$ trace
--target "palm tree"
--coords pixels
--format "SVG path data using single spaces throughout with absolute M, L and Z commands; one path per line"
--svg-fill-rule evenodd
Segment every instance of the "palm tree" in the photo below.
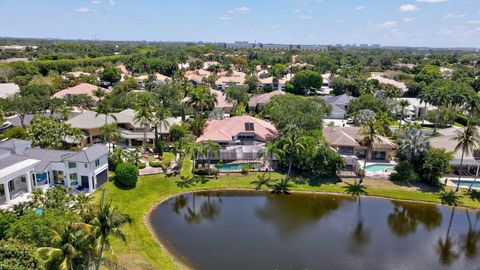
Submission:
M 212 155 L 217 156 L 219 155 L 220 151 L 220 146 L 217 142 L 210 140 L 202 142 L 202 146 L 204 150 L 203 150 L 206 155 L 207 155 L 208 163 L 208 176 L 210 176 L 210 171 L 211 161 Z
M 196 88 L 189 94 L 189 97 L 188 104 L 193 106 L 198 114 L 203 114 L 204 110 L 213 108 L 217 102 L 217 99 L 216 94 L 212 93 L 207 87 L 203 86 L 200 86 Z
M 139 95 L 138 98 L 136 106 L 136 110 L 134 118 L 134 121 L 141 124 L 144 128 L 143 148 L 145 149 L 147 146 L 147 134 L 150 123 L 154 120 L 154 105 L 153 98 L 149 95 Z
M 117 119 L 114 113 L 113 114 L 114 108 L 107 98 L 105 99 L 98 103 L 96 110 L 96 117 L 98 117 L 100 115 L 104 115 L 105 117 L 105 121 L 104 126 L 107 126 L 109 117 L 116 121 Z M 104 142 L 107 142 L 107 139 L 104 135 Z
M 455 148 L 455 152 L 461 150 L 462 152 L 459 169 L 458 170 L 458 179 L 456 189 L 457 192 L 459 190 L 461 175 L 461 169 L 463 165 L 464 157 L 465 154 L 469 155 L 470 154 L 479 147 L 480 137 L 476 128 L 477 127 L 467 126 L 463 131 L 459 132 L 457 136 L 454 139 L 458 142 Z
M 279 150 L 279 154 L 287 160 L 288 164 L 287 179 L 289 179 L 291 174 L 291 171 L 294 159 L 299 156 L 302 151 L 305 150 L 306 146 L 303 139 L 298 132 L 293 131 L 289 131 L 284 138 L 283 143 L 281 150 Z
M 271 177 L 272 165 L 274 158 L 278 158 L 280 157 L 279 152 L 278 145 L 270 141 L 268 141 L 265 145 L 264 149 L 258 153 L 259 158 L 263 159 L 264 163 L 268 161 L 269 163 L 269 180 Z
M 417 128 L 410 128 L 405 131 L 403 138 L 399 139 L 399 150 L 400 154 L 409 160 L 411 164 L 414 164 L 414 160 L 415 160 L 425 155 L 430 145 L 428 138 L 424 135 L 421 129 Z
M 154 145 L 156 149 L 159 145 L 157 144 L 162 140 L 161 137 L 161 133 L 159 136 L 159 132 L 158 128 L 160 127 L 160 131 L 168 131 L 168 130 L 170 126 L 170 122 L 167 120 L 170 116 L 170 112 L 167 108 L 161 107 L 159 109 L 154 112 L 154 124 L 155 138 Z M 158 153 L 159 155 L 162 153 Z
M 111 200 L 104 204 L 104 194 L 105 190 L 103 188 L 101 201 L 95 217 L 92 221 L 91 224 L 95 229 L 97 233 L 99 246 L 99 255 L 97 259 L 96 266 L 96 270 L 99 270 L 102 262 L 105 249 L 110 247 L 110 237 L 114 236 L 126 242 L 126 238 L 124 232 L 122 231 L 122 227 L 130 222 L 131 220 L 129 216 L 121 213 L 117 207 L 111 207 Z
M 366 121 L 360 131 L 361 134 L 364 135 L 363 140 L 363 144 L 367 146 L 368 147 L 365 159 L 364 158 L 364 163 L 359 184 L 363 183 L 363 181 L 365 174 L 365 169 L 368 157 L 371 155 L 372 151 L 372 147 L 374 143 L 375 138 L 379 135 L 378 128 L 378 126 L 374 119 L 370 119 L 369 121 Z
M 116 123 L 112 123 L 106 125 L 101 128 L 101 135 L 105 138 L 109 145 L 109 149 L 110 153 L 113 149 L 110 149 L 110 145 L 112 145 L 112 142 L 118 140 L 120 137 L 121 136 L 117 126 Z M 114 147 L 115 146 L 111 147 L 114 148 Z
M 47 263 L 60 262 L 57 269 L 64 270 L 74 270 L 74 261 L 80 254 L 80 247 L 85 240 L 87 239 L 87 235 L 81 230 L 70 224 L 61 230 L 52 230 L 52 235 L 51 239 L 52 241 L 53 247 L 42 247 L 37 250 L 38 255 L 43 261 Z
M 402 123 L 404 116 L 404 112 L 406 107 L 410 106 L 410 102 L 408 100 L 404 99 L 403 99 L 399 102 L 399 106 L 401 107 L 401 117 L 399 123 L 399 128 L 401 128 Z

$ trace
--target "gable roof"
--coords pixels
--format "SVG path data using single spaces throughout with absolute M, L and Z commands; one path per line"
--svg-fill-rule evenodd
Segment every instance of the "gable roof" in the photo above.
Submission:
M 250 116 L 245 115 L 243 116 L 237 116 L 220 120 L 212 120 L 207 122 L 207 126 L 203 134 L 197 140 L 197 142 L 205 141 L 209 140 L 218 141 L 232 141 L 237 134 L 246 133 L 250 133 L 254 132 L 257 140 L 260 141 L 266 141 L 275 139 L 278 133 L 275 127 L 270 123 L 264 120 L 260 119 Z M 254 127 L 254 131 L 246 130 L 246 123 L 253 123 Z
M 61 162 L 67 157 L 76 153 L 77 152 L 70 151 L 56 150 L 36 148 L 30 148 L 32 149 L 27 149 L 24 153 L 25 156 L 35 159 L 40 160 L 39 164 L 35 169 L 36 172 L 42 172 L 48 167 L 50 163 L 55 162 Z
M 324 96 L 323 99 L 325 102 L 326 103 L 330 105 L 347 105 L 351 100 L 355 99 L 354 97 L 344 94 L 336 96 Z
M 251 97 L 248 103 L 249 107 L 255 107 L 260 104 L 261 105 L 263 105 L 269 102 L 272 97 L 278 95 L 283 95 L 286 93 L 280 90 L 276 90 L 269 93 L 255 95 Z
M 103 156 L 108 154 L 108 149 L 105 145 L 101 144 L 96 144 L 83 150 L 79 152 L 69 156 L 65 158 L 66 161 L 79 162 L 89 163 Z

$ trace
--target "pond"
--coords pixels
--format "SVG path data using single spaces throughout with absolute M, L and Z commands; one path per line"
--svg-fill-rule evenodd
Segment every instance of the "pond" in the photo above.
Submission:
M 153 210 L 150 219 L 154 231 L 165 247 L 183 263 L 194 269 L 469 269 L 480 269 L 480 225 L 478 212 L 461 208 L 448 208 L 435 205 L 361 197 L 357 199 L 349 196 L 315 194 L 303 194 L 277 195 L 262 192 L 218 191 L 186 194 L 169 199 Z

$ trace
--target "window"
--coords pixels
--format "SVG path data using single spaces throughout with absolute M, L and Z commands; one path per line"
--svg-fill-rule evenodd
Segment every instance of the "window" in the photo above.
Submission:
M 95 161 L 95 167 L 98 167 L 100 164 L 100 160 L 98 159 L 96 160 Z
M 245 122 L 245 130 L 248 131 L 254 131 L 254 123 L 247 122 L 246 124 Z
M 69 162 L 68 165 L 68 166 L 70 169 L 78 167 L 75 165 L 77 164 L 73 162 Z
M 88 164 L 86 162 L 84 165 L 85 168 L 88 168 Z
M 74 173 L 70 174 L 70 184 L 71 186 L 75 186 L 78 185 L 78 177 L 77 173 Z
M 63 171 L 59 171 L 53 170 L 53 181 L 54 185 L 64 185 L 65 183 L 65 177 Z

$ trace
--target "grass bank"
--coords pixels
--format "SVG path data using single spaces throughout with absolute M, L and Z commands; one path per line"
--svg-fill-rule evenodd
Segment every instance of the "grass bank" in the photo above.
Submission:
M 153 205 L 173 195 L 194 190 L 208 189 L 253 188 L 252 182 L 259 174 L 251 174 L 247 176 L 233 174 L 229 176 L 221 176 L 204 184 L 198 184 L 188 187 L 178 187 L 176 183 L 180 178 L 160 176 L 159 175 L 140 177 L 136 188 L 131 190 L 120 189 L 110 182 L 105 185 L 106 199 L 112 199 L 114 205 L 118 206 L 121 211 L 131 216 L 133 222 L 125 228 L 127 239 L 127 245 L 117 240 L 113 240 L 113 249 L 120 264 L 124 265 L 129 269 L 178 269 L 178 267 L 166 251 L 162 250 L 151 234 L 144 220 L 147 213 Z M 365 179 L 365 185 L 369 196 L 374 196 L 407 200 L 411 200 L 440 203 L 438 193 L 430 190 L 396 185 L 387 180 L 381 180 Z M 336 193 L 345 193 L 344 183 L 330 184 L 319 182 L 311 185 L 292 185 L 291 190 Z M 462 192 L 462 204 L 467 207 L 480 208 L 480 198 L 473 198 Z M 280 178 L 281 174 L 273 173 L 272 178 Z M 94 195 L 99 197 L 99 191 Z M 344 180 L 349 182 L 354 180 Z

